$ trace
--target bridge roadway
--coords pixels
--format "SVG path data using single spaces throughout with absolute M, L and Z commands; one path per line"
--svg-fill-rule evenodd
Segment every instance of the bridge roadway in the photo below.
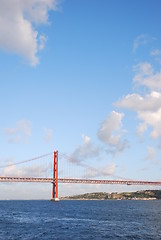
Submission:
M 155 181 L 130 180 L 102 180 L 84 179 L 83 179 L 65 178 L 59 178 L 58 181 L 60 183 L 70 183 L 87 184 L 114 184 L 131 185 L 148 185 L 161 186 L 161 182 Z M 0 176 L 0 182 L 35 182 L 48 183 L 52 183 L 54 182 L 53 178 L 49 178 L 31 177 L 10 177 Z

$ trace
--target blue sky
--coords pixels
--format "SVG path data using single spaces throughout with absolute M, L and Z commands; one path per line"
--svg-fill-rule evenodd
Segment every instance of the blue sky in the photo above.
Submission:
M 92 177 L 110 178 L 114 175 L 129 179 L 161 180 L 160 176 L 161 166 L 161 81 L 161 40 L 160 25 L 161 19 L 160 12 L 161 4 L 159 0 L 139 0 L 131 1 L 123 0 L 119 1 L 113 0 L 89 0 L 85 1 L 77 0 L 43 0 L 17 1 L 15 2 L 2 0 L 0 4 L 0 107 L 1 111 L 0 126 L 0 161 L 2 165 L 27 159 L 31 157 L 58 149 L 62 153 L 66 153 L 74 159 L 74 165 L 85 164 L 89 166 L 87 170 L 90 176 L 90 166 L 101 168 L 99 176 Z M 12 186 L 1 184 L 0 188 L 4 193 L 4 198 L 15 198 L 15 190 L 19 198 L 50 198 L 50 187 L 43 186 L 44 192 L 40 186 L 22 185 L 16 184 Z M 101 190 L 110 191 L 133 190 L 133 188 L 114 186 L 74 186 L 60 186 L 60 195 L 81 192 Z M 26 195 L 27 189 L 31 189 L 30 194 Z

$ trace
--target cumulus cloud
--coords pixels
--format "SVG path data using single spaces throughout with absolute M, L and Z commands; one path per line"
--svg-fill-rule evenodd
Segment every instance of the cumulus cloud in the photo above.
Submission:
M 100 152 L 100 148 L 94 145 L 91 141 L 90 137 L 86 135 L 82 134 L 82 138 L 83 142 L 82 144 L 78 146 L 72 154 L 70 160 L 71 162 L 75 162 L 75 163 L 79 164 L 88 158 L 97 157 L 99 156 Z
M 44 138 L 43 138 L 46 143 L 51 143 L 53 136 L 53 130 L 51 129 L 45 129 L 45 131 Z
M 25 142 L 25 144 L 31 135 L 32 133 L 32 122 L 24 119 L 22 120 L 21 120 L 17 122 L 15 127 L 13 128 L 5 128 L 5 134 L 6 134 L 8 138 L 8 142 L 11 143 L 16 143 Z
M 138 93 L 129 94 L 125 96 L 120 100 L 119 100 L 114 104 L 119 108 L 123 108 L 135 111 L 137 114 L 138 118 L 140 121 L 137 127 L 138 134 L 142 137 L 143 133 L 149 129 L 152 129 L 150 133 L 150 137 L 153 139 L 160 139 L 161 137 L 161 71 L 154 71 L 154 69 L 150 63 L 146 62 L 142 62 L 133 67 L 135 68 L 134 69 L 135 75 L 133 79 L 133 83 L 136 84 L 141 87 L 146 87 L 147 92 L 149 93 L 144 93 L 144 95 L 136 94 Z
M 161 97 L 161 93 L 153 91 L 149 94 L 146 94 L 144 97 L 140 95 L 135 93 L 131 94 L 128 94 L 128 95 L 124 97 L 120 100 L 115 103 L 115 106 L 123 108 L 129 109 L 140 112 L 145 111 L 150 111 L 154 112 L 160 109 Z
M 5 51 L 12 52 L 19 55 L 23 56 L 32 66 L 34 66 L 39 63 L 39 59 L 37 55 L 38 51 L 43 49 L 47 38 L 43 34 L 39 34 L 38 30 L 35 28 L 40 24 L 44 24 L 48 23 L 48 14 L 49 10 L 56 10 L 57 6 L 57 0 L 16 0 L 1 0 L 0 3 L 0 48 Z
M 119 144 L 115 145 L 117 146 L 111 146 L 107 148 L 109 149 L 106 149 L 106 153 L 109 154 L 113 155 L 113 157 L 115 157 L 126 149 L 130 148 L 130 146 L 129 142 L 125 139 L 121 141 L 120 140 Z
M 109 115 L 102 123 L 97 133 L 98 138 L 103 144 L 99 143 L 99 145 L 92 142 L 90 137 L 86 135 L 82 134 L 82 137 L 83 143 L 81 144 L 74 150 L 69 159 L 70 162 L 75 163 L 80 166 L 85 167 L 91 171 L 91 168 L 88 167 L 85 162 L 89 159 L 97 159 L 97 161 L 99 161 L 103 159 L 103 155 L 106 154 L 111 154 L 114 156 L 123 151 L 127 148 L 129 147 L 129 143 L 125 140 L 122 140 L 122 134 L 124 130 L 122 126 L 122 119 L 124 116 L 124 114 L 113 111 Z
M 161 90 L 161 71 L 157 72 L 155 72 L 151 64 L 147 62 L 143 62 L 134 66 L 135 75 L 133 79 L 134 84 L 138 84 L 136 85 L 141 86 L 147 87 L 150 91 L 157 91 Z
M 122 151 L 129 146 L 126 140 L 123 140 L 121 139 L 123 130 L 122 124 L 122 120 L 125 114 L 112 111 L 109 115 L 102 123 L 97 133 L 99 139 L 104 143 L 110 147 L 110 148 L 108 151 L 108 153 L 117 154 L 115 153 L 120 152 Z
M 100 140 L 110 145 L 117 145 L 120 141 L 121 136 L 120 131 L 120 130 L 122 126 L 122 119 L 124 115 L 123 113 L 119 113 L 114 111 L 112 111 L 105 121 L 102 123 L 98 131 L 98 136 Z M 118 134 L 113 134 L 116 133 Z
M 134 87 L 137 87 L 140 93 L 139 94 L 135 92 L 122 97 L 121 99 L 115 102 L 115 106 L 121 109 L 126 109 L 134 111 L 137 115 L 138 119 L 137 131 L 140 137 L 147 131 L 150 137 L 150 142 L 153 140 L 157 141 L 159 149 L 161 146 L 161 70 L 158 64 L 156 66 L 151 64 L 148 60 L 143 62 L 140 62 L 133 67 L 134 74 L 133 81 Z M 149 146 L 147 148 L 147 156 L 144 158 L 151 163 L 159 164 L 159 162 L 156 158 L 156 148 Z M 134 52 L 141 45 L 146 44 L 147 40 L 154 40 L 154 38 L 145 39 L 142 35 L 141 38 L 137 38 L 134 42 Z M 150 53 L 151 57 L 161 63 L 161 50 L 157 48 L 153 48 L 153 49 Z M 149 141 L 147 138 L 146 141 Z
M 139 95 L 139 94 L 130 94 L 124 97 L 120 100 L 115 103 L 116 106 L 120 108 L 124 108 L 132 110 L 136 112 L 137 112 L 138 119 L 142 121 L 138 124 L 138 132 L 140 136 L 151 126 L 152 130 L 150 134 L 151 138 L 155 139 L 159 137 L 161 137 L 161 104 L 160 106 L 161 100 L 161 93 L 159 92 L 151 92 L 150 94 L 146 94 L 144 97 Z
M 155 139 L 159 137 L 161 137 L 161 107 L 158 111 L 154 112 L 142 112 L 139 114 L 139 118 L 143 120 L 145 124 L 150 125 L 148 126 L 152 126 L 153 129 L 150 134 L 151 138 Z

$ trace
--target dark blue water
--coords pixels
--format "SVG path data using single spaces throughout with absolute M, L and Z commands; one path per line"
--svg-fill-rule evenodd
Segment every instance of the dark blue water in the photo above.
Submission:
M 48 240 L 53 239 L 60 239 L 64 240 L 69 239 L 75 240 L 76 239 L 124 239 L 122 240 L 131 239 L 155 239 L 153 240 L 161 239 L 161 201 L 61 201 L 56 203 L 48 201 L 0 201 L 0 239 L 7 240 L 14 239 L 16 240 L 21 239 L 25 240 L 44 239 Z

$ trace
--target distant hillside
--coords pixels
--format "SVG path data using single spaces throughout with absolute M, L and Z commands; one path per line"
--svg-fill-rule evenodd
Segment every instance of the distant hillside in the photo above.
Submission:
M 93 193 L 89 193 L 78 195 L 77 195 L 66 197 L 61 198 L 61 199 L 66 200 L 146 200 L 161 199 L 161 190 L 144 190 L 142 191 L 130 192 L 116 193 L 118 192 L 111 193 L 99 192 Z

